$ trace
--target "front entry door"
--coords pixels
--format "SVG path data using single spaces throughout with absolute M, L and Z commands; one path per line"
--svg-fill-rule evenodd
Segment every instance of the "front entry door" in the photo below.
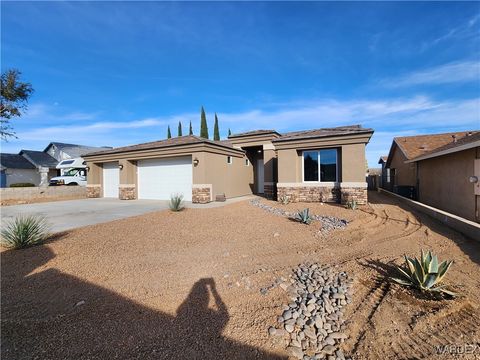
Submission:
M 257 191 L 259 194 L 263 194 L 264 192 L 264 163 L 263 159 L 257 159 L 256 179 L 257 187 Z

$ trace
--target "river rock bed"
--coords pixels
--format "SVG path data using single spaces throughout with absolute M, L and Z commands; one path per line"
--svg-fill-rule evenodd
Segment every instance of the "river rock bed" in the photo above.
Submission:
M 281 336 L 287 338 L 288 345 L 287 350 L 294 358 L 307 360 L 313 359 L 342 360 L 346 359 L 339 345 L 349 337 L 345 332 L 344 316 L 342 308 L 351 302 L 351 281 L 345 272 L 336 272 L 330 268 L 322 267 L 318 264 L 303 264 L 294 269 L 289 281 L 280 284 L 281 288 L 288 293 L 291 301 L 288 305 L 284 305 L 281 313 L 277 319 L 277 327 L 272 326 L 267 330 L 271 336 Z
M 348 225 L 348 221 L 343 219 L 336 218 L 336 217 L 320 215 L 313 215 L 312 213 L 311 218 L 314 220 L 320 222 L 322 227 L 321 230 L 322 234 L 326 234 L 336 229 L 344 228 Z M 289 218 L 293 218 L 297 214 L 294 212 L 288 212 L 283 209 L 274 207 L 263 203 L 257 198 L 250 200 L 250 204 L 251 204 L 277 216 L 283 216 Z

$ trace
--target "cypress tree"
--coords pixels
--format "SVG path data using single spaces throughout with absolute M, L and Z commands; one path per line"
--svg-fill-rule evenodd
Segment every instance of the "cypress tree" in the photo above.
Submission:
M 217 114 L 215 113 L 214 131 L 214 140 L 215 140 L 219 141 L 220 139 L 219 129 L 218 120 Z
M 200 133 L 200 137 L 207 139 L 209 138 L 207 122 L 205 112 L 203 107 L 202 105 L 201 112 L 201 116 Z
M 228 136 L 231 136 L 232 134 L 230 128 L 228 130 Z
M 172 137 L 171 134 L 170 128 L 168 124 L 167 134 L 167 138 L 170 139 Z
M 193 130 L 191 121 L 190 120 L 189 131 L 189 135 L 193 135 Z
M 179 120 L 178 129 L 178 136 L 182 136 L 182 125 L 180 121 Z

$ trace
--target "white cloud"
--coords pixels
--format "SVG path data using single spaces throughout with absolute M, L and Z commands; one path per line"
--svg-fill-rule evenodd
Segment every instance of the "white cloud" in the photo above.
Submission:
M 461 62 L 454 62 L 427 69 L 406 74 L 401 76 L 380 81 L 380 85 L 387 87 L 393 88 L 423 85 L 433 85 L 455 83 L 478 82 L 480 85 L 480 62 L 474 61 L 465 61 Z

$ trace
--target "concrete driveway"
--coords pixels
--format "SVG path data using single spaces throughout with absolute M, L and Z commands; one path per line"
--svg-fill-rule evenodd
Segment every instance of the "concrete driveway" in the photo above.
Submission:
M 1 206 L 1 222 L 3 227 L 5 222 L 10 220 L 19 215 L 37 215 L 45 217 L 52 226 L 51 231 L 56 232 L 63 231 L 79 227 L 96 224 L 143 214 L 156 211 L 168 209 L 168 201 L 152 200 L 134 200 L 124 201 L 116 199 L 100 198 L 96 199 L 86 199 L 62 201 L 39 203 L 21 205 L 5 206 Z
M 123 200 L 108 198 L 96 198 L 94 199 L 85 199 L 62 201 L 6 206 L 0 208 L 1 221 L 2 227 L 7 222 L 20 215 L 36 215 L 44 217 L 50 223 L 52 232 L 58 232 L 80 227 L 112 221 L 156 211 L 168 209 L 168 205 L 169 201 L 155 200 Z M 185 207 L 192 208 L 201 208 L 205 209 L 224 206 L 228 204 L 246 200 L 253 198 L 253 196 L 243 196 L 238 198 L 229 199 L 225 202 L 212 202 L 208 204 L 193 204 L 190 202 L 184 202 Z

